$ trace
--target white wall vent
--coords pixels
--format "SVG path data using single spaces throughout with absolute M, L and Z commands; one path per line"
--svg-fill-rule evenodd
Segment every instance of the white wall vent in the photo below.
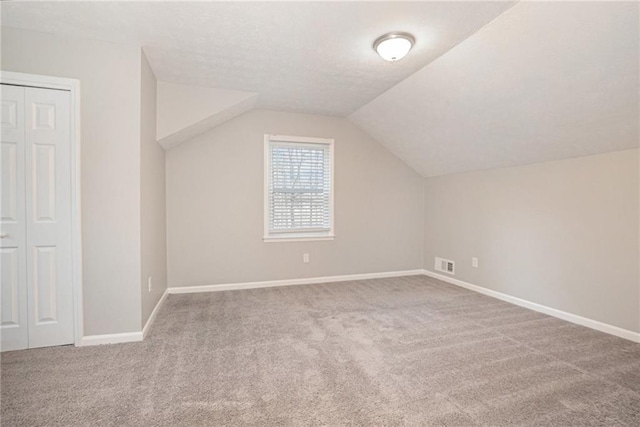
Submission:
M 454 261 L 449 260 L 437 257 L 435 259 L 435 263 L 434 267 L 436 271 L 439 271 L 444 272 L 450 274 L 455 274 L 455 265 Z

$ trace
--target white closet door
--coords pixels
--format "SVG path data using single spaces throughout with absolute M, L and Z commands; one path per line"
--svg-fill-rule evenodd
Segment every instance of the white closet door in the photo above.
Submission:
M 28 321 L 29 348 L 68 344 L 73 343 L 73 308 L 71 242 L 71 164 L 70 141 L 70 95 L 68 91 L 31 88 L 25 88 L 25 106 L 26 222 Z
M 27 274 L 26 259 L 25 188 L 25 136 L 24 117 L 25 105 L 24 101 L 25 91 L 24 87 L 2 85 L 1 120 L 0 181 L 1 198 L 0 204 L 0 325 L 1 347 L 2 351 L 28 348 L 28 322 L 26 272 Z

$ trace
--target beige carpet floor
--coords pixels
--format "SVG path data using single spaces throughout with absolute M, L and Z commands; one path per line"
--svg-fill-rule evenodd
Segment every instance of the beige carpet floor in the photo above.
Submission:
M 63 347 L 3 353 L 1 364 L 2 426 L 44 425 L 185 426 L 210 425 L 296 426 L 305 425 L 437 425 L 640 426 L 640 345 L 547 316 L 428 278 L 418 276 L 302 286 L 169 296 L 159 314 L 149 336 L 144 342 L 80 348 Z

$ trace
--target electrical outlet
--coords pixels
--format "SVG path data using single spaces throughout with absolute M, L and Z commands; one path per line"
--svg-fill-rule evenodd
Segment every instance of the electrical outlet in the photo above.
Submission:
M 309 255 L 310 254 L 306 253 L 304 254 L 303 255 L 303 263 L 309 263 L 310 259 Z
M 148 292 L 151 292 L 152 290 L 152 278 L 150 275 L 148 278 Z
M 479 263 L 478 262 L 478 258 L 474 257 L 472 259 L 472 267 L 474 268 L 478 268 Z

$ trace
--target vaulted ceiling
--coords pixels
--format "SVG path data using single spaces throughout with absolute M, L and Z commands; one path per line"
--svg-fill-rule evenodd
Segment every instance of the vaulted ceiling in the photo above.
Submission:
M 164 2 L 56 2 L 46 3 L 2 2 L 2 25 L 56 34 L 141 45 L 158 79 L 162 81 L 256 94 L 250 105 L 287 111 L 346 116 L 424 176 L 429 176 L 538 162 L 630 148 L 638 146 L 639 32 L 638 2 L 534 2 L 508 2 Z M 394 63 L 385 62 L 370 48 L 375 37 L 392 30 L 410 31 L 416 38 L 416 46 L 404 60 Z M 219 121 L 203 119 L 200 125 Z M 187 136 L 198 129 L 182 132 Z
M 259 93 L 258 107 L 317 114 L 347 115 L 433 60 L 489 22 L 510 6 L 511 2 L 480 2 L 458 3 L 434 2 L 114 2 L 88 2 L 6 3 L 2 5 L 2 25 L 64 35 L 142 45 L 157 79 L 170 82 Z M 417 42 L 412 54 L 400 63 L 388 63 L 381 59 L 372 48 L 373 41 L 383 33 L 400 30 L 416 35 Z
M 431 63 L 354 113 L 350 118 L 424 176 L 430 176 L 563 159 L 637 147 L 639 142 L 639 26 L 638 3 L 586 2 L 521 2 L 505 12 L 490 24 Z

